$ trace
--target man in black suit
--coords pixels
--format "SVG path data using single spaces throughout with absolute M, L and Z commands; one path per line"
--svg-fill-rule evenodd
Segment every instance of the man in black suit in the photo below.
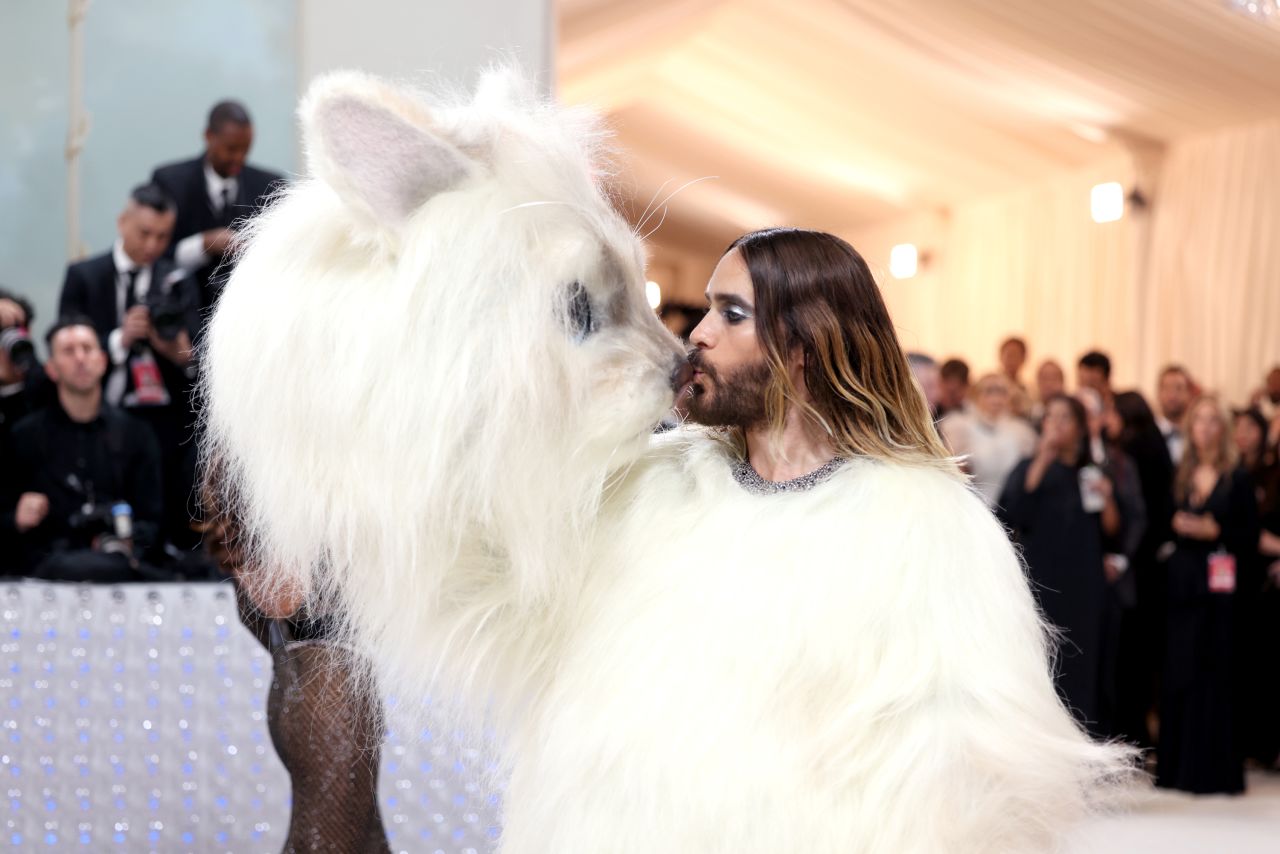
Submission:
M 283 180 L 282 176 L 248 165 L 246 161 L 253 139 L 253 127 L 247 110 L 237 102 L 225 101 L 213 106 L 204 135 L 206 151 L 194 159 L 161 166 L 155 170 L 152 180 L 176 200 L 178 208 L 173 244 L 168 254 L 180 266 L 193 274 L 200 290 L 200 304 L 202 320 L 216 299 L 230 271 L 219 267 L 232 239 L 236 221 L 259 212 L 270 195 Z
M 162 505 L 160 460 L 155 438 L 148 428 L 103 401 L 102 382 L 109 363 L 88 317 L 62 318 L 47 335 L 50 356 L 45 368 L 56 386 L 56 399 L 17 422 L 0 452 L 0 530 L 16 548 L 5 558 L 19 562 L 18 570 L 51 579 L 117 581 L 138 580 L 139 558 L 146 558 L 153 547 Z
M 68 266 L 59 305 L 60 316 L 80 315 L 91 319 L 109 361 L 103 388 L 106 403 L 123 409 L 151 426 L 160 444 L 167 501 L 165 534 L 182 546 L 193 542 L 185 506 L 195 472 L 190 439 L 191 412 L 190 395 L 193 374 L 191 334 L 198 323 L 196 284 L 183 270 L 162 256 L 169 245 L 177 213 L 174 201 L 155 184 L 136 187 L 117 221 L 118 237 L 112 250 Z

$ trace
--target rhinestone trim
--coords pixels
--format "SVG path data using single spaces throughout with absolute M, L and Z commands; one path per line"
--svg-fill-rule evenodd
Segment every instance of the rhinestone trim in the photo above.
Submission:
M 759 495 L 771 495 L 783 493 L 808 491 L 828 479 L 848 460 L 842 457 L 835 457 L 816 469 L 802 476 L 784 481 L 773 481 L 767 480 L 757 473 L 748 460 L 744 459 L 733 464 L 732 473 L 735 481 L 748 492 Z

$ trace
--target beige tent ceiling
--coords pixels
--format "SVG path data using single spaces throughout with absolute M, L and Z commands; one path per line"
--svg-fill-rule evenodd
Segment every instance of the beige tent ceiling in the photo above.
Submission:
M 1153 153 L 1173 138 L 1280 113 L 1280 27 L 1246 17 L 1224 0 L 746 0 L 560 0 L 559 90 L 563 101 L 594 104 L 608 114 L 622 150 L 625 182 L 638 211 L 665 185 L 668 191 L 696 178 L 718 176 L 685 189 L 674 201 L 657 240 L 711 246 L 744 229 L 785 222 L 847 232 L 911 212 L 935 210 L 1103 159 L 1122 147 Z

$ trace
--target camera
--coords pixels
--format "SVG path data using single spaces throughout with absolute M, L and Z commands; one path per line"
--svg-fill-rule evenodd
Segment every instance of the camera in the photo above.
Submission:
M 182 285 L 182 279 L 169 277 L 158 287 L 153 287 L 148 291 L 146 303 L 150 313 L 151 324 L 157 336 L 166 341 L 172 341 L 187 325 L 187 315 L 193 306 L 186 290 Z
M 0 330 L 0 350 L 6 354 L 16 370 L 25 375 L 38 365 L 33 344 L 26 327 L 14 326 Z
M 118 501 L 114 502 L 87 502 L 68 519 L 68 525 L 75 534 L 90 541 L 94 550 L 103 553 L 117 553 L 132 558 L 132 509 L 128 503 Z

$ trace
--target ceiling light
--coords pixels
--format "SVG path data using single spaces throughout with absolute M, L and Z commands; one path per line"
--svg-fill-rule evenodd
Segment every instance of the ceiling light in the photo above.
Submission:
M 890 272 L 893 277 L 899 279 L 907 279 L 916 275 L 918 268 L 918 254 L 917 247 L 913 244 L 900 244 L 892 247 L 890 254 Z
M 1110 182 L 1096 185 L 1091 189 L 1091 212 L 1093 220 L 1098 223 L 1103 223 L 1116 221 L 1122 218 L 1124 210 L 1124 190 L 1119 182 Z
M 657 282 L 650 280 L 645 283 L 645 290 L 647 302 L 651 308 L 656 309 L 660 306 L 662 298 L 661 288 Z
M 1226 0 L 1225 5 L 1237 12 L 1262 22 L 1280 24 L 1280 3 L 1275 0 Z

